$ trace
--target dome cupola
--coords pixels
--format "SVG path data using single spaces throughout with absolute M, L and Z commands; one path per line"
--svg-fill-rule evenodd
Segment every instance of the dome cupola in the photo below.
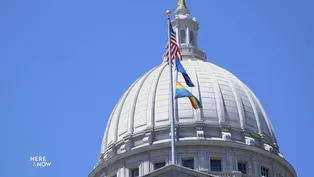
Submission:
M 206 56 L 205 52 L 199 49 L 198 46 L 198 38 L 199 24 L 194 16 L 192 19 L 189 17 L 190 13 L 186 5 L 185 0 L 178 0 L 178 7 L 176 10 L 175 15 L 175 19 L 172 20 L 172 25 L 176 34 L 178 40 L 177 40 L 180 46 L 182 55 L 191 57 L 203 60 L 205 61 L 206 60 Z

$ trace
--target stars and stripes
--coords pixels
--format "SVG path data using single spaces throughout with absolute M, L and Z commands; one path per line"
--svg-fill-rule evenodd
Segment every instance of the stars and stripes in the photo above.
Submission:
M 182 60 L 182 56 L 180 51 L 179 46 L 177 42 L 176 35 L 174 31 L 173 30 L 171 23 L 170 24 L 170 39 L 171 39 L 170 41 L 171 57 L 173 61 L 176 57 L 177 58 L 181 61 Z M 165 61 L 169 62 L 169 42 L 166 47 L 164 48 L 166 48 L 166 52 L 164 56 L 166 57 Z

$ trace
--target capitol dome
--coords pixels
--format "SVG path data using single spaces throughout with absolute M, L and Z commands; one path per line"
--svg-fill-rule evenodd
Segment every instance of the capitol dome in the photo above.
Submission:
M 187 98 L 176 99 L 174 103 L 175 121 L 176 155 L 175 163 L 171 162 L 171 140 L 169 110 L 169 65 L 162 60 L 160 65 L 152 69 L 136 80 L 122 96 L 114 108 L 108 120 L 101 147 L 101 152 L 97 163 L 89 177 L 134 177 L 141 176 L 150 177 L 161 176 L 166 177 L 170 176 L 243 177 L 296 177 L 296 173 L 292 167 L 279 151 L 275 134 L 269 118 L 255 94 L 241 81 L 230 72 L 214 64 L 207 61 L 205 52 L 199 49 L 197 36 L 199 29 L 199 25 L 196 19 L 189 17 L 190 13 L 185 4 L 185 0 L 179 0 L 179 5 L 176 11 L 176 17 L 171 22 L 177 38 L 183 58 L 181 62 L 196 87 L 188 87 L 183 84 L 202 104 L 203 108 L 194 110 Z M 174 72 L 174 80 L 185 83 L 180 73 Z
M 274 132 L 269 119 L 259 101 L 251 90 L 247 86 L 231 73 L 226 70 L 211 63 L 196 58 L 188 57 L 184 57 L 182 63 L 184 67 L 195 82 L 195 87 L 190 88 L 191 93 L 200 99 L 204 109 L 194 110 L 188 99 L 180 99 L 175 101 L 176 122 L 179 140 L 205 138 L 203 139 L 230 140 L 242 143 L 249 143 L 254 147 L 267 148 L 273 152 L 279 153 Z M 102 151 L 104 154 L 111 144 L 118 144 L 130 136 L 135 137 L 144 137 L 144 132 L 151 132 L 154 136 L 151 143 L 166 140 L 170 140 L 169 131 L 170 122 L 169 119 L 169 71 L 167 63 L 163 63 L 149 71 L 141 77 L 126 91 L 117 104 L 110 117 L 102 145 Z M 135 147 L 143 144 L 143 138 L 140 138 Z M 179 75 L 178 80 L 182 83 L 184 83 L 183 77 Z

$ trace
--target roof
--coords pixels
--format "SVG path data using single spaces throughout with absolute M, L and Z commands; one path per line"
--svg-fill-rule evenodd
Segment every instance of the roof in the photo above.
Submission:
M 276 138 L 270 121 L 260 102 L 252 91 L 242 82 L 238 78 L 228 71 L 209 62 L 204 61 L 191 58 L 185 58 L 182 63 L 196 86 L 192 88 L 188 88 L 185 84 L 183 85 L 201 101 L 204 109 L 194 110 L 190 103 L 188 98 L 181 98 L 175 101 L 176 106 L 175 111 L 177 119 L 176 126 L 183 127 L 180 131 L 180 138 L 190 138 L 202 136 L 206 138 L 212 138 L 224 140 L 231 139 L 252 145 L 256 144 L 258 146 L 270 150 L 276 146 Z M 118 147 L 117 151 L 123 152 L 125 149 L 139 147 L 146 143 L 152 144 L 156 141 L 166 141 L 170 139 L 169 134 L 160 130 L 168 131 L 170 125 L 168 108 L 169 100 L 169 81 L 168 65 L 164 63 L 152 69 L 137 80 L 123 95 L 113 110 L 107 125 L 102 144 L 102 153 L 113 150 L 112 147 Z M 178 82 L 185 83 L 183 78 L 179 73 Z M 148 133 L 148 137 L 143 137 L 139 140 L 140 136 Z M 201 129 L 196 131 L 194 127 L 199 125 Z M 153 133 L 155 138 L 150 137 L 149 133 Z M 258 144 L 260 142 L 264 142 L 268 145 Z M 125 144 L 125 142 L 135 142 L 131 144 Z M 131 141 L 126 141 L 126 139 L 132 139 Z M 211 127 L 210 129 L 205 127 Z M 135 137 L 139 139 L 133 139 Z

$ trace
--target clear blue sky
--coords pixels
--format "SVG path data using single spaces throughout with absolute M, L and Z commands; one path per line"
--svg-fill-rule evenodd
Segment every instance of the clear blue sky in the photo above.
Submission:
M 115 0 L 110 1 L 102 0 L 87 1 L 77 0 L 0 0 L 0 92 L 1 176 L 8 177 L 86 177 L 96 163 L 100 150 L 101 141 L 109 115 L 121 95 L 138 77 L 160 63 L 167 37 L 166 28 L 165 9 L 176 9 L 176 0 Z M 186 0 L 191 12 L 200 21 L 199 46 L 206 52 L 210 61 L 232 72 L 252 89 L 259 98 L 270 117 L 274 127 L 281 151 L 294 167 L 300 177 L 308 177 L 313 175 L 313 135 L 314 116 L 313 112 L 314 86 L 313 80 L 314 72 L 314 1 L 310 0 L 231 0 L 227 1 L 215 0 L 206 0 L 198 1 Z M 32 167 L 28 157 L 35 155 L 46 155 L 53 167 L 41 169 Z

